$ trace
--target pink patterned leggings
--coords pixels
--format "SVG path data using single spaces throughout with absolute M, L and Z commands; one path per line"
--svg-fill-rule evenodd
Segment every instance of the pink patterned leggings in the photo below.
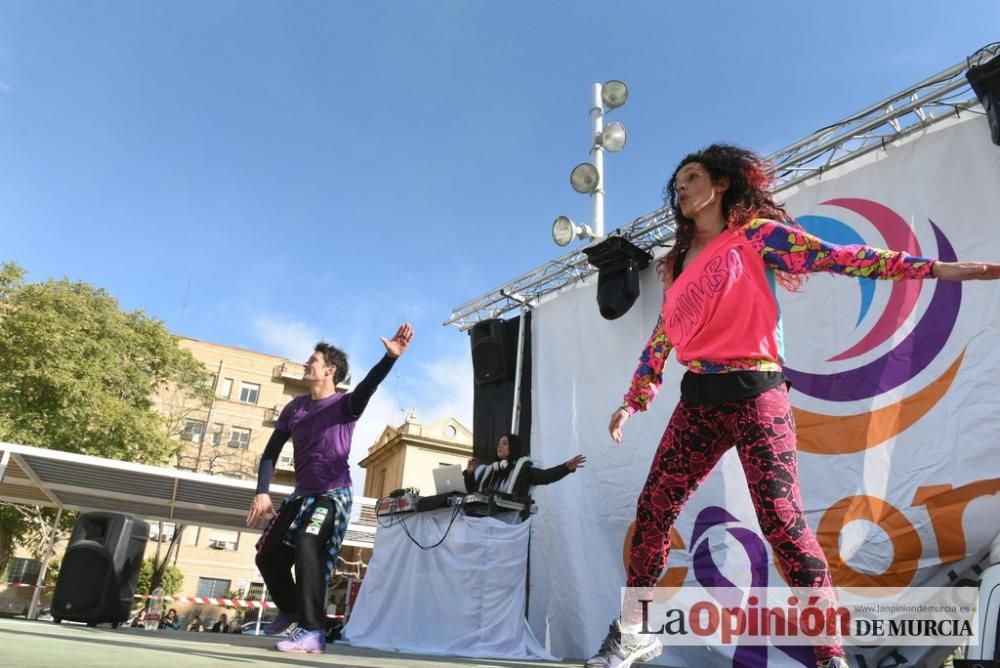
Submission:
M 832 587 L 827 560 L 804 516 L 799 486 L 794 422 L 785 387 L 780 386 L 749 399 L 716 404 L 678 403 L 655 455 L 645 484 L 639 498 L 627 577 L 628 587 L 655 587 L 665 568 L 671 543 L 670 530 L 689 497 L 708 476 L 726 451 L 735 445 L 744 470 L 760 527 L 771 545 L 788 582 L 793 587 Z M 839 645 L 815 646 L 817 662 L 845 654 Z

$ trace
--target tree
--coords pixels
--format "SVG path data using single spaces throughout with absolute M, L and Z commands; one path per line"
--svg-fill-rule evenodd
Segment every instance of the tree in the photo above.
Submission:
M 54 587 L 58 579 L 61 563 L 60 559 L 51 559 L 48 565 L 45 576 L 44 585 L 48 587 Z
M 170 460 L 179 444 L 170 439 L 165 428 L 166 418 L 153 410 L 153 395 L 169 388 L 178 388 L 203 402 L 211 399 L 206 370 L 186 351 L 181 349 L 162 323 L 141 311 L 125 312 L 107 291 L 67 279 L 30 283 L 24 281 L 24 270 L 12 263 L 0 264 L 0 440 L 141 463 L 162 464 Z M 13 544 L 26 529 L 26 522 L 9 508 L 0 508 L 0 571 L 5 567 Z
M 169 564 L 165 569 L 160 584 L 163 589 L 165 594 L 172 595 L 180 591 L 183 585 L 183 575 L 179 568 Z M 143 561 L 138 580 L 136 589 L 136 593 L 145 596 L 151 592 L 151 585 L 155 566 L 153 558 L 148 558 Z
M 3 545 L 4 535 L 10 535 L 12 543 L 15 537 L 19 545 L 30 553 L 33 558 L 42 560 L 52 538 L 52 532 L 57 513 L 55 509 L 4 502 L 0 501 L 0 545 Z M 68 539 L 78 513 L 69 511 L 62 514 L 55 540 L 56 544 Z M 0 574 L 9 558 L 10 547 L 8 547 L 6 559 L 0 559 Z

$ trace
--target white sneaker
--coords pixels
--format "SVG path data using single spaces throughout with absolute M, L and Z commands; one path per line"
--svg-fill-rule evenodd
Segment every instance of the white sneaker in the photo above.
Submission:
M 634 634 L 622 632 L 620 621 L 616 619 L 609 627 L 609 631 L 597 653 L 584 664 L 585 668 L 626 668 L 634 663 L 643 663 L 651 660 L 662 654 L 662 644 L 655 634 Z

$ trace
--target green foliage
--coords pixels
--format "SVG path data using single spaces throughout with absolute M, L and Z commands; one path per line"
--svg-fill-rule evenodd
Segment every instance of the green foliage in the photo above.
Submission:
M 59 559 L 53 558 L 49 562 L 46 572 L 44 582 L 43 584 L 50 587 L 55 586 L 58 578 L 61 562 Z
M 29 528 L 28 519 L 14 507 L 9 505 L 0 505 L 0 574 L 4 573 L 13 554 L 13 544 L 16 538 L 20 537 Z
M 172 565 L 168 565 L 165 570 L 161 584 L 164 590 L 165 594 L 170 595 L 176 594 L 181 591 L 183 584 L 183 575 L 179 568 Z M 138 580 L 136 591 L 137 594 L 146 595 L 150 593 L 151 589 L 151 582 L 155 564 L 153 558 L 148 558 L 143 561 Z
M 0 369 L 0 440 L 131 461 L 157 464 L 167 462 L 177 445 L 163 431 L 164 417 L 152 410 L 152 396 L 171 384 L 185 388 L 193 395 L 205 393 L 207 372 L 188 352 L 180 349 L 163 324 L 140 311 L 125 313 L 107 291 L 64 279 L 32 284 L 23 282 L 20 268 L 7 263 L 0 268 L 0 296 L 3 300 L 0 322 Z
M 0 266 L 0 440 L 141 463 L 160 464 L 168 462 L 178 445 L 166 435 L 167 418 L 152 409 L 153 396 L 167 388 L 177 388 L 195 398 L 210 398 L 211 392 L 205 381 L 209 373 L 186 351 L 181 349 L 162 323 L 140 311 L 123 312 L 114 298 L 102 289 L 65 279 L 26 284 L 23 270 L 12 262 Z M 4 567 L 14 541 L 20 539 L 25 527 L 12 511 L 0 507 L 0 568 Z

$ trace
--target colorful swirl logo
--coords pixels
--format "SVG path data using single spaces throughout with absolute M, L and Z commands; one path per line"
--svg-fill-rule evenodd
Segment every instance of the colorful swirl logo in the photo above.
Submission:
M 889 340 L 912 315 L 924 286 L 934 284 L 934 292 L 923 315 L 909 334 L 877 359 L 852 369 L 827 374 L 802 372 L 786 367 L 785 372 L 797 392 L 825 401 L 844 402 L 870 399 L 900 387 L 920 374 L 942 351 L 955 327 L 961 302 L 961 282 L 927 281 L 894 281 L 885 309 L 873 326 L 857 343 L 827 361 L 841 361 L 857 358 Z M 799 450 L 830 455 L 857 452 L 874 447 L 905 431 L 936 405 L 953 383 L 964 356 L 964 349 L 943 374 L 922 389 L 895 403 L 872 411 L 850 415 L 831 415 L 795 408 Z M 904 219 L 891 209 L 875 201 L 842 197 L 821 203 L 854 212 L 870 222 L 885 240 L 884 246 L 923 256 L 918 241 Z M 856 231 L 837 219 L 811 215 L 798 218 L 803 227 L 812 234 L 837 244 L 860 244 L 865 242 Z M 873 280 L 857 279 L 861 293 L 861 305 L 856 326 L 861 324 L 871 307 L 876 287 Z M 935 236 L 938 259 L 954 262 L 956 254 L 949 240 L 933 221 L 928 219 Z M 829 429 L 835 421 L 837 429 Z

